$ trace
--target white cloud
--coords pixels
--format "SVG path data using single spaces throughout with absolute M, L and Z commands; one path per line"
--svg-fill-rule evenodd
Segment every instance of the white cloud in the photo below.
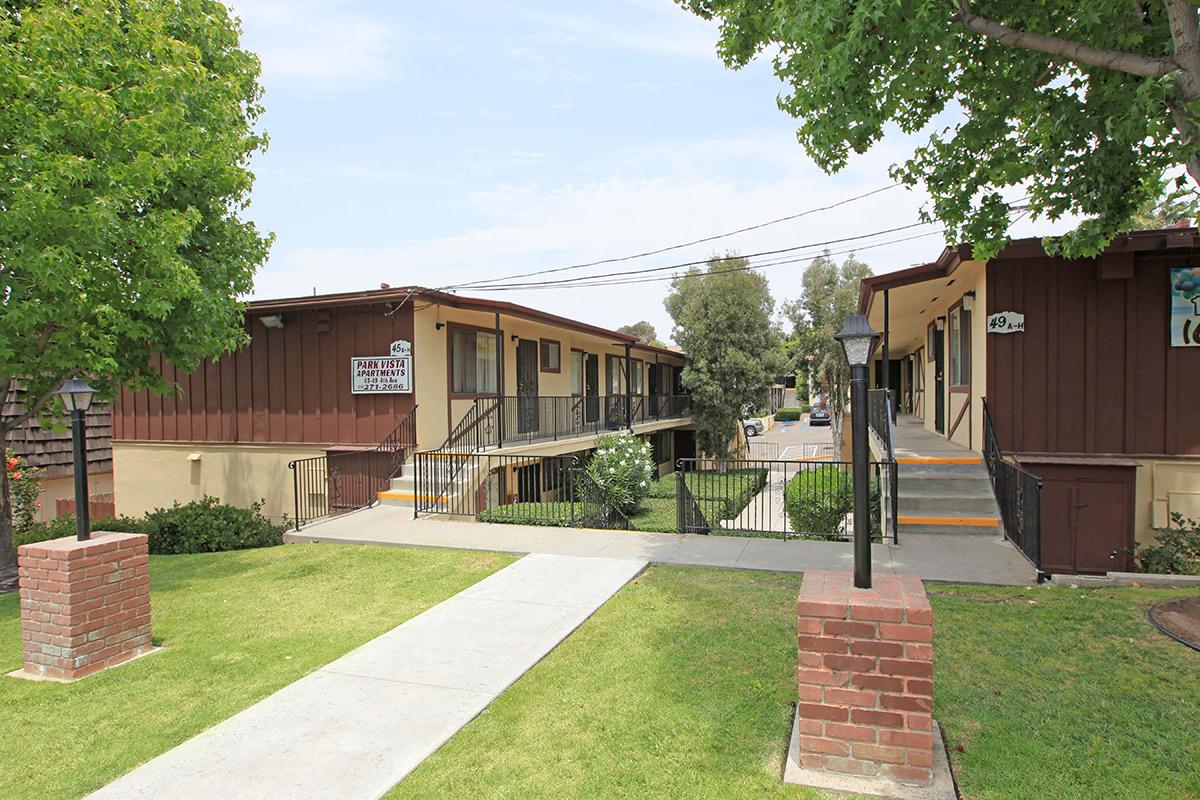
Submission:
M 233 0 L 230 4 L 235 14 L 242 18 L 246 32 L 244 45 L 259 54 L 262 60 L 265 84 L 269 87 L 280 82 L 295 82 L 322 89 L 349 82 L 373 81 L 386 77 L 395 78 L 400 72 L 398 53 L 400 38 L 397 31 L 382 20 L 352 8 L 339 0 Z

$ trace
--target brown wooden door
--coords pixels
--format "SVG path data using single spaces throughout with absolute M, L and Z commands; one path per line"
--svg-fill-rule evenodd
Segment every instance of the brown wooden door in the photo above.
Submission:
M 1126 571 L 1131 568 L 1130 549 L 1133 543 L 1133 512 L 1136 466 L 1096 466 L 1081 464 L 1027 464 L 1028 469 L 1044 479 L 1041 497 L 1041 541 L 1042 569 L 1051 573 L 1103 573 L 1111 570 Z
M 585 354 L 585 421 L 590 423 L 599 420 L 599 368 L 598 354 Z
M 518 434 L 537 431 L 539 418 L 538 409 L 538 388 L 539 354 L 538 341 L 521 339 L 518 343 L 517 352 L 517 380 Z

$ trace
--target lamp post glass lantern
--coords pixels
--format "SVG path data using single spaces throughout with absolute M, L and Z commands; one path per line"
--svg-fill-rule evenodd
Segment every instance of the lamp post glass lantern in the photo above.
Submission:
M 881 337 L 879 333 L 873 330 L 864 315 L 850 315 L 845 321 L 843 329 L 833 337 L 842 345 L 850 371 L 850 391 L 852 434 L 852 466 L 854 505 L 853 521 L 854 527 L 854 585 L 858 588 L 871 588 L 871 578 L 869 491 L 869 455 L 867 425 L 867 372 L 871 357 Z
M 96 391 L 83 379 L 74 378 L 66 381 L 58 392 L 66 409 L 70 412 L 72 417 L 73 465 L 77 539 L 86 542 L 90 537 L 89 501 L 85 420 L 85 415 L 91 404 Z

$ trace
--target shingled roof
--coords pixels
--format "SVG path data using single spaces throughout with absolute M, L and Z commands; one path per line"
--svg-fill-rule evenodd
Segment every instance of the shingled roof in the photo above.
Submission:
M 71 476 L 73 470 L 72 436 L 69 424 L 65 424 L 59 429 L 44 427 L 34 418 L 24 422 L 8 434 L 7 446 L 33 466 L 45 468 L 47 477 Z M 112 416 L 110 407 L 93 406 L 86 414 L 89 473 L 112 471 Z M 6 393 L 0 413 L 6 420 L 19 415 L 24 409 L 24 389 L 14 382 Z

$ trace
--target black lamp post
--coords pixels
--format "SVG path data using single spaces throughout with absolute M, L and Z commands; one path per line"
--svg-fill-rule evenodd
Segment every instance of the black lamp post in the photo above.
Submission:
M 73 442 L 73 465 L 77 530 L 77 540 L 86 542 L 90 537 L 89 502 L 85 421 L 85 415 L 91 404 L 96 391 L 83 379 L 74 378 L 66 381 L 58 392 L 66 409 L 72 414 Z
M 866 317 L 862 315 L 851 315 L 846 319 L 842 330 L 833 337 L 842 344 L 850 370 L 850 393 L 852 428 L 852 465 L 854 504 L 854 585 L 858 588 L 871 588 L 870 520 L 869 509 L 869 475 L 867 370 L 871 357 L 880 338 L 880 334 L 872 329 Z

